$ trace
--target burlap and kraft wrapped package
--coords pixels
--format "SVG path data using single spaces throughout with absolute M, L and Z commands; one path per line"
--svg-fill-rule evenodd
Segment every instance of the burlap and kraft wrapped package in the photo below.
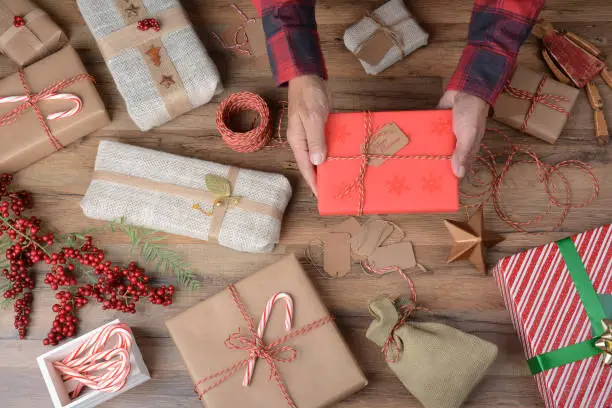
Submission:
M 428 34 L 419 25 L 407 9 L 403 0 L 390 0 L 371 13 L 367 13 L 364 17 L 345 31 L 344 42 L 347 49 L 355 54 L 368 74 L 375 75 L 383 71 L 421 47 L 426 46 L 428 42 Z
M 144 131 L 163 124 L 170 120 L 210 101 L 212 97 L 223 90 L 217 69 L 194 30 L 178 0 L 77 0 L 78 6 L 95 38 L 120 92 L 126 102 L 128 113 L 139 128 Z M 152 19 L 158 23 L 159 30 L 139 26 Z
M 21 66 L 28 65 L 62 48 L 69 41 L 64 33 L 48 15 L 29 0 L 0 0 L 0 52 L 8 57 Z
M 494 112 L 493 119 L 552 144 L 556 142 L 566 124 L 567 120 L 579 94 L 579 90 L 570 86 L 563 84 L 543 74 L 521 67 L 517 67 L 510 81 L 498 98 L 493 108 Z
M 111 220 L 123 217 L 127 223 L 213 242 L 239 251 L 254 252 L 270 252 L 279 241 L 282 217 L 293 191 L 287 179 L 281 175 L 237 168 L 212 162 L 189 158 L 109 141 L 102 141 L 99 146 L 93 178 L 81 205 L 86 216 L 96 219 Z M 212 177 L 226 182 L 227 190 L 226 197 L 217 196 L 207 181 Z
M 409 391 L 427 408 L 459 408 L 473 389 L 482 379 L 497 355 L 497 347 L 493 344 L 472 335 L 460 331 L 444 324 L 429 322 L 407 322 L 404 314 L 415 307 L 409 299 L 401 298 L 395 301 L 388 297 L 380 297 L 370 302 L 369 309 L 375 319 L 366 332 L 366 337 L 382 348 L 389 366 Z
M 357 392 L 367 385 L 367 381 L 348 348 L 313 285 L 295 257 L 291 255 L 234 285 L 166 322 L 170 333 L 196 386 L 196 391 L 207 408 L 249 407 L 254 408 L 316 408 L 329 406 Z M 248 371 L 253 374 L 248 386 L 244 386 Z M 252 366 L 249 362 L 250 355 L 259 355 Z M 258 322 L 264 333 L 259 335 Z
M 0 172 L 15 172 L 49 155 L 80 138 L 111 123 L 94 83 L 94 78 L 88 75 L 78 55 L 72 47 L 66 46 L 61 50 L 19 72 L 0 80 L 0 97 L 14 97 L 14 102 L 0 103 Z M 29 91 L 33 105 L 26 100 Z

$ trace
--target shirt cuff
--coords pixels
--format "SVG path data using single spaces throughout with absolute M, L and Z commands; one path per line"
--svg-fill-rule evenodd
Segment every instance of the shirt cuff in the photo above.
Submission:
M 493 105 L 504 88 L 513 71 L 516 60 L 512 57 L 503 54 L 485 46 L 475 45 L 467 45 L 462 54 L 455 72 L 447 85 L 447 89 L 461 91 L 478 97 Z

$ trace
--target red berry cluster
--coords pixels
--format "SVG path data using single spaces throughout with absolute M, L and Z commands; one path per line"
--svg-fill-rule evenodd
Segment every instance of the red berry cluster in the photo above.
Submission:
M 145 31 L 149 29 L 153 29 L 155 31 L 160 31 L 160 26 L 158 20 L 157 20 L 153 18 L 149 18 L 138 21 L 137 28 L 141 31 Z
M 25 20 L 20 16 L 15 16 L 14 19 L 14 26 L 18 28 L 24 26 L 25 24 Z
M 74 290 L 60 290 L 55 297 L 60 302 L 53 305 L 52 310 L 56 314 L 52 327 L 43 342 L 46 345 L 55 345 L 60 341 L 75 334 L 78 321 L 76 311 L 93 299 L 102 304 L 103 309 L 111 309 L 127 313 L 136 313 L 136 303 L 142 299 L 148 299 L 151 303 L 166 306 L 171 305 L 174 292 L 174 286 L 150 287 L 148 275 L 132 261 L 127 267 L 117 266 L 105 258 L 105 253 L 93 244 L 92 237 L 88 236 L 83 237 L 83 242 L 78 248 L 66 247 L 54 252 L 52 247 L 57 246 L 55 234 L 49 233 L 41 235 L 40 220 L 35 217 L 22 217 L 23 211 L 32 207 L 31 195 L 26 192 L 9 192 L 8 187 L 12 180 L 12 176 L 3 174 L 0 177 L 0 237 L 6 235 L 13 243 L 6 251 L 5 256 L 11 267 L 1 272 L 10 284 L 3 294 L 4 298 L 15 299 L 15 325 L 22 339 L 25 335 L 25 330 L 28 326 L 33 298 L 32 291 L 35 283 L 29 272 L 32 266 L 43 262 L 51 266 L 51 271 L 45 275 L 44 282 L 57 292 L 61 287 Z M 78 286 L 77 267 L 92 269 L 94 279 L 90 283 Z

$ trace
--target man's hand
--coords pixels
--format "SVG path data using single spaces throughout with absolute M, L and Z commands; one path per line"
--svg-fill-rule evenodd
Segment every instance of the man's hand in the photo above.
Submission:
M 489 106 L 487 102 L 480 98 L 469 94 L 453 90 L 449 90 L 444 94 L 439 103 L 438 108 L 448 109 L 452 108 L 453 120 L 453 130 L 457 138 L 457 143 L 452 159 L 452 167 L 453 171 L 457 177 L 463 178 L 468 170 L 469 170 L 475 155 L 480 148 L 480 144 L 485 132 Z
M 329 92 L 326 81 L 315 75 L 307 75 L 293 78 L 289 83 L 288 97 L 289 101 L 287 139 L 294 153 L 297 165 L 304 178 L 316 196 L 316 180 L 314 166 L 321 164 L 325 161 L 327 152 L 324 130 L 331 104 Z

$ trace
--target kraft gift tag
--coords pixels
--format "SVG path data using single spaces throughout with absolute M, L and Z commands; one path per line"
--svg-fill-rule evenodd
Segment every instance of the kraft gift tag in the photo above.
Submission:
M 361 225 L 357 219 L 352 216 L 343 222 L 330 228 L 329 227 L 329 231 L 335 233 L 347 233 L 352 237 L 350 238 L 357 236 L 361 231 Z
M 392 266 L 396 266 L 402 269 L 409 269 L 415 267 L 417 264 L 412 244 L 411 242 L 402 242 L 376 248 L 369 258 L 369 260 L 375 267 L 383 269 Z
M 393 233 L 394 227 L 379 217 L 372 217 L 364 224 L 359 235 L 356 236 L 351 239 L 351 249 L 358 254 L 366 257 L 373 253 L 375 249 L 379 246 Z
M 391 48 L 395 46 L 394 42 L 381 30 L 377 30 L 372 36 L 362 43 L 355 53 L 356 57 L 373 66 L 378 65 Z
M 351 265 L 350 235 L 347 233 L 329 233 L 325 240 L 323 250 L 323 268 L 326 273 L 333 277 L 341 277 L 346 275 L 350 271 Z
M 397 153 L 409 143 L 409 139 L 403 131 L 394 123 L 391 122 L 386 124 L 375 133 L 374 138 L 369 148 L 369 152 L 372 154 L 376 154 L 393 155 Z M 384 163 L 388 159 L 380 158 L 374 158 L 369 160 L 369 165 L 372 166 L 377 167 Z

